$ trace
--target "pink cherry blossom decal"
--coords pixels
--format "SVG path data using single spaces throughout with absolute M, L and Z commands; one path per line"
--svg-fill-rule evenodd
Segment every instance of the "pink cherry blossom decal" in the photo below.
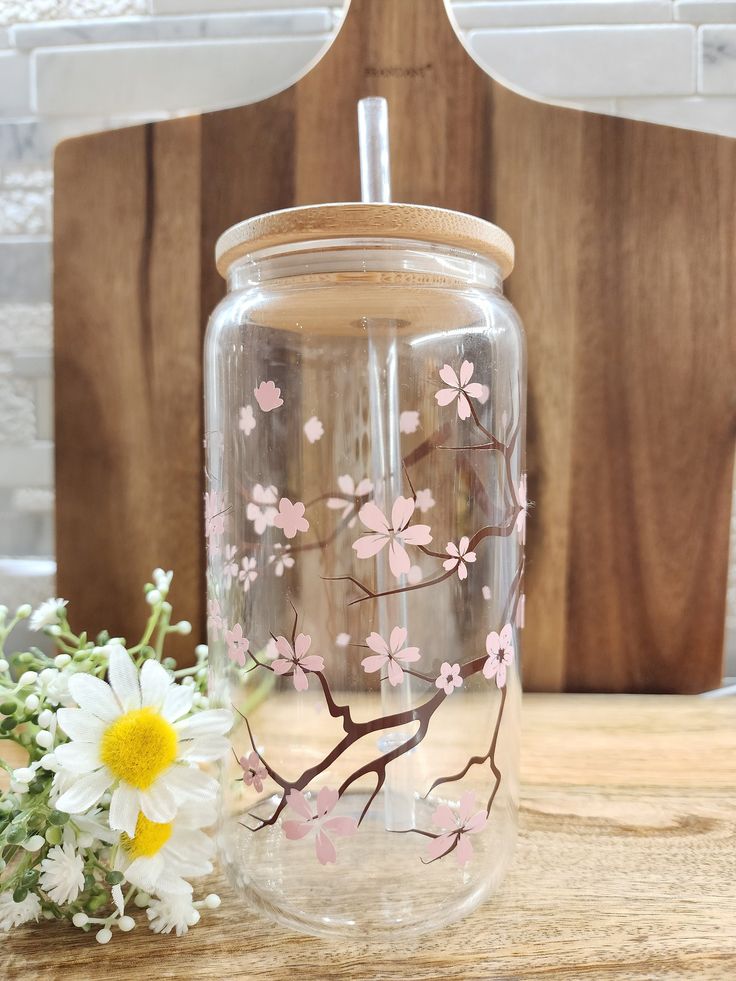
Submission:
M 294 538 L 298 532 L 306 532 L 309 528 L 309 522 L 304 516 L 306 508 L 304 502 L 292 502 L 287 498 L 280 498 L 278 514 L 273 519 L 273 525 L 282 529 L 287 538 Z
M 227 647 L 227 654 L 229 659 L 242 667 L 245 663 L 247 654 L 249 650 L 249 641 L 244 635 L 242 625 L 238 622 L 232 629 L 225 631 L 225 640 Z
M 286 799 L 289 807 L 300 819 L 284 821 L 283 828 L 286 838 L 290 840 L 301 840 L 314 833 L 316 856 L 321 865 L 334 864 L 337 859 L 337 852 L 331 837 L 347 837 L 357 833 L 358 827 L 356 818 L 339 816 L 329 817 L 339 801 L 339 791 L 323 786 L 317 795 L 315 813 L 313 813 L 309 802 L 303 792 L 295 789 L 291 790 Z
M 448 542 L 445 550 L 450 557 L 443 562 L 443 566 L 446 571 L 450 571 L 457 570 L 458 578 L 464 581 L 468 575 L 466 563 L 475 563 L 477 554 L 473 551 L 469 551 L 469 538 L 464 535 L 456 546 L 453 542 Z
M 306 437 L 310 444 L 312 444 L 319 440 L 324 434 L 324 427 L 321 421 L 316 416 L 312 416 L 305 424 L 303 428 Z
M 500 634 L 492 630 L 486 637 L 486 649 L 488 657 L 483 667 L 483 675 L 490 680 L 495 677 L 497 688 L 502 689 L 506 683 L 507 673 L 507 666 L 514 661 L 513 632 L 511 624 L 507 623 L 502 629 Z
M 257 563 L 255 557 L 243 557 L 241 561 L 241 568 L 238 574 L 238 579 L 242 584 L 244 592 L 248 592 L 252 583 L 257 579 L 258 573 L 256 570 Z
M 237 546 L 227 545 L 224 550 L 224 556 L 223 573 L 229 584 L 238 575 L 238 564 L 235 559 L 237 552 Z
M 205 531 L 206 537 L 210 546 L 217 542 L 224 532 L 225 528 L 225 520 L 226 508 L 224 497 L 221 492 L 214 490 L 205 494 Z
M 377 632 L 372 632 L 366 639 L 366 644 L 375 653 L 363 659 L 361 663 L 366 673 L 380 671 L 386 664 L 389 683 L 393 686 L 401 684 L 405 675 L 400 662 L 404 664 L 416 662 L 421 656 L 419 649 L 415 647 L 405 647 L 407 636 L 407 628 L 396 626 L 391 632 L 388 644 Z
M 239 763 L 243 771 L 243 782 L 245 786 L 252 786 L 257 793 L 261 793 L 263 789 L 263 782 L 267 777 L 268 773 L 260 758 L 256 752 L 252 750 L 247 757 L 240 756 Z
M 474 793 L 469 791 L 463 794 L 460 800 L 457 816 L 448 804 L 440 804 L 432 816 L 432 824 L 441 829 L 448 829 L 432 840 L 427 848 L 427 863 L 435 861 L 454 851 L 458 864 L 463 866 L 471 860 L 474 851 L 469 836 L 483 830 L 487 823 L 487 813 L 483 810 L 476 810 L 477 805 Z
M 408 525 L 416 507 L 414 499 L 398 496 L 394 502 L 391 514 L 391 523 L 374 502 L 368 502 L 361 509 L 358 516 L 361 522 L 371 533 L 358 539 L 352 546 L 359 558 L 364 559 L 376 555 L 387 545 L 389 546 L 389 565 L 392 573 L 397 579 L 408 573 L 412 564 L 405 547 L 407 544 L 420 546 L 429 544 L 432 540 L 431 529 L 428 525 Z
M 417 491 L 415 496 L 417 508 L 423 513 L 433 507 L 436 503 L 432 494 L 431 489 L 425 487 L 425 489 Z
M 256 425 L 255 417 L 252 406 L 250 404 L 239 409 L 239 420 L 238 425 L 240 430 L 244 432 L 248 437 Z
M 457 399 L 457 411 L 460 419 L 467 419 L 471 416 L 470 397 L 479 400 L 483 398 L 484 392 L 484 386 L 479 383 L 471 383 L 474 367 L 473 363 L 466 360 L 462 364 L 460 369 L 459 378 L 455 371 L 449 364 L 445 364 L 439 371 L 440 378 L 448 387 L 441 389 L 434 394 L 439 406 L 447 406 Z
M 268 564 L 273 566 L 276 577 L 282 577 L 286 569 L 292 568 L 295 564 L 295 560 L 290 553 L 292 546 L 289 544 L 283 545 L 280 543 L 275 543 L 274 548 L 274 553 L 269 557 Z
M 283 405 L 283 400 L 281 397 L 281 390 L 272 380 L 261 382 L 254 391 L 254 395 L 259 406 L 262 411 L 267 412 L 271 411 Z
M 253 487 L 251 494 L 252 499 L 246 506 L 246 518 L 253 523 L 256 534 L 261 535 L 265 532 L 266 528 L 272 526 L 277 513 L 278 492 L 276 487 L 272 485 L 267 486 L 256 483 Z
M 293 647 L 285 637 L 279 635 L 276 639 L 276 648 L 279 656 L 271 663 L 275 674 L 282 675 L 293 672 L 292 676 L 294 687 L 297 691 L 307 691 L 309 683 L 306 671 L 324 671 L 324 659 L 319 655 L 313 654 L 309 656 L 308 651 L 311 644 L 311 636 L 299 632 L 295 639 Z
M 411 410 L 400 412 L 399 423 L 399 428 L 401 433 L 412 434 L 419 428 L 420 423 L 419 412 Z
M 463 680 L 459 663 L 450 664 L 446 661 L 441 664 L 440 674 L 435 681 L 436 688 L 444 691 L 446 695 L 451 695 L 455 688 L 460 688 L 463 684 Z
M 348 527 L 354 527 L 356 520 L 356 498 L 361 498 L 371 493 L 373 489 L 373 483 L 367 478 L 361 479 L 356 486 L 352 477 L 348 473 L 338 477 L 337 482 L 339 489 L 344 496 L 328 498 L 326 504 L 328 508 L 341 511 L 341 520 L 348 520 Z
M 344 648 L 350 644 L 351 638 L 351 634 L 344 632 L 339 633 L 335 639 L 336 646 Z
M 224 626 L 224 622 L 222 617 L 220 605 L 216 598 L 208 599 L 207 610 L 208 608 L 208 616 L 207 625 L 213 640 L 219 639 L 219 635 Z

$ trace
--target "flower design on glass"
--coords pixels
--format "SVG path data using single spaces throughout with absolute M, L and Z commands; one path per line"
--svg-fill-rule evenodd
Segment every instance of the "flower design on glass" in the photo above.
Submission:
M 235 559 L 237 548 L 236 546 L 226 545 L 224 552 L 224 560 L 223 573 L 228 582 L 237 577 L 238 573 L 238 565 Z
M 391 632 L 388 644 L 377 632 L 372 632 L 366 639 L 366 644 L 375 653 L 363 659 L 361 663 L 366 673 L 380 671 L 386 664 L 389 683 L 393 686 L 401 684 L 405 675 L 400 662 L 406 664 L 418 661 L 422 655 L 417 647 L 405 647 L 407 636 L 407 628 L 396 626 Z
M 329 498 L 326 503 L 328 508 L 342 511 L 341 520 L 349 518 L 348 527 L 354 527 L 356 520 L 356 498 L 364 497 L 373 491 L 373 482 L 366 477 L 360 480 L 356 487 L 351 475 L 345 474 L 338 477 L 337 484 L 344 497 Z
M 463 680 L 459 663 L 451 664 L 445 661 L 441 665 L 440 673 L 435 682 L 436 687 L 444 691 L 446 695 L 451 695 L 455 688 L 460 688 L 463 684 Z
M 191 885 L 182 877 L 205 875 L 213 870 L 211 859 L 214 846 L 213 840 L 200 829 L 213 825 L 216 816 L 213 808 L 205 806 L 199 801 L 195 804 L 190 803 L 182 807 L 171 822 L 152 822 L 141 813 L 137 819 L 134 836 L 121 835 L 121 854 L 118 860 L 127 881 L 145 891 L 177 895 L 191 895 Z
M 440 804 L 432 816 L 432 824 L 441 829 L 448 829 L 430 842 L 427 851 L 427 864 L 437 860 L 454 851 L 459 865 L 463 866 L 472 858 L 474 849 L 468 836 L 482 831 L 487 824 L 487 813 L 483 810 L 476 810 L 477 805 L 474 793 L 470 791 L 463 794 L 460 800 L 457 816 L 448 804 Z
M 473 551 L 469 551 L 469 537 L 463 536 L 457 545 L 452 542 L 448 542 L 445 550 L 450 557 L 443 562 L 443 568 L 447 571 L 457 570 L 459 580 L 466 580 L 468 573 L 466 563 L 475 563 L 477 554 Z
M 517 607 L 515 619 L 515 623 L 518 628 L 523 629 L 525 625 L 525 594 L 521 593 L 519 597 Z
M 507 666 L 512 663 L 514 658 L 513 635 L 511 623 L 507 623 L 499 633 L 492 631 L 486 637 L 486 649 L 488 657 L 483 667 L 483 674 L 489 680 L 495 677 L 497 686 L 500 690 L 506 684 Z
M 240 756 L 239 763 L 243 771 L 243 782 L 245 786 L 252 786 L 257 793 L 261 793 L 263 789 L 263 782 L 267 777 L 267 771 L 259 756 L 255 751 L 251 751 L 248 756 Z
M 283 496 L 279 502 L 279 510 L 273 520 L 273 525 L 283 530 L 285 536 L 290 539 L 295 537 L 298 532 L 306 532 L 309 528 L 309 521 L 304 517 L 306 508 L 304 502 L 293 502 Z
M 248 437 L 256 425 L 255 415 L 254 414 L 252 405 L 248 405 L 240 408 L 238 425 L 240 430 Z
M 313 815 L 310 804 L 302 791 L 292 789 L 286 799 L 289 807 L 300 819 L 284 821 L 283 828 L 286 838 L 290 840 L 300 840 L 315 832 L 315 850 L 318 861 L 323 865 L 336 863 L 337 857 L 336 849 L 331 836 L 344 837 L 351 836 L 357 833 L 358 828 L 356 819 L 351 817 L 329 816 L 337 805 L 339 798 L 338 790 L 326 787 L 322 787 L 317 795 L 316 802 L 316 811 Z
M 267 412 L 271 411 L 283 405 L 284 403 L 281 397 L 281 389 L 275 385 L 273 381 L 269 380 L 260 383 L 254 391 L 254 395 L 259 406 L 262 411 Z
M 436 503 L 434 499 L 430 487 L 416 492 L 416 507 L 423 513 L 433 507 Z
M 374 502 L 367 502 L 360 510 L 358 516 L 361 522 L 372 534 L 361 537 L 352 546 L 359 558 L 364 559 L 378 554 L 385 546 L 389 544 L 389 565 L 392 573 L 397 579 L 411 570 L 411 562 L 404 545 L 427 545 L 432 541 L 431 528 L 427 525 L 408 525 L 416 507 L 414 499 L 398 496 L 393 504 L 390 523 L 384 514 Z
M 212 635 L 213 640 L 218 640 L 220 631 L 223 629 L 224 623 L 219 602 L 215 598 L 208 600 L 208 615 L 207 626 Z
M 347 647 L 350 643 L 351 639 L 351 635 L 346 632 L 341 632 L 336 636 L 335 641 L 336 646 L 343 648 Z
M 109 654 L 109 683 L 87 673 L 74 673 L 69 682 L 70 691 L 79 708 L 61 708 L 57 714 L 59 725 L 71 740 L 53 751 L 61 773 L 74 774 L 74 781 L 56 801 L 56 810 L 79 815 L 92 808 L 106 791 L 113 789 L 109 812 L 109 827 L 134 837 L 140 812 L 152 822 L 170 822 L 183 802 L 216 793 L 218 783 L 211 777 L 189 763 L 219 760 L 230 748 L 225 737 L 233 721 L 228 710 L 204 710 L 190 718 L 195 688 L 178 685 L 164 667 L 155 660 L 144 661 L 139 673 L 127 651 L 116 644 Z
M 412 434 L 419 428 L 420 422 L 419 411 L 408 410 L 400 413 L 399 422 L 399 428 L 401 433 Z
M 521 509 L 517 517 L 515 526 L 520 535 L 521 542 L 525 545 L 526 537 L 526 524 L 528 512 L 527 489 L 527 475 L 523 474 L 520 481 L 518 491 L 518 497 L 519 505 Z
M 227 646 L 227 654 L 229 659 L 242 667 L 245 663 L 247 654 L 249 650 L 249 641 L 244 635 L 242 625 L 238 622 L 232 629 L 225 631 L 225 642 Z
M 269 526 L 273 525 L 274 519 L 278 512 L 276 506 L 278 499 L 278 492 L 276 487 L 272 485 L 266 486 L 259 484 L 255 484 L 252 491 L 252 501 L 248 503 L 246 510 L 246 516 L 254 525 L 254 531 L 261 536 Z
M 470 383 L 474 370 L 474 364 L 468 361 L 462 361 L 459 378 L 455 371 L 450 365 L 446 364 L 439 371 L 440 378 L 449 387 L 441 389 L 434 394 L 439 406 L 446 406 L 450 404 L 457 398 L 457 410 L 459 418 L 464 420 L 470 417 L 471 413 L 470 398 L 481 399 L 484 393 L 484 386 L 478 383 Z
M 279 635 L 276 639 L 276 645 L 278 656 L 272 663 L 273 671 L 280 676 L 292 671 L 293 683 L 296 691 L 306 691 L 308 687 L 307 671 L 324 671 L 324 659 L 319 655 L 307 653 L 311 644 L 311 636 L 299 632 L 295 639 L 293 647 L 285 637 Z
M 244 592 L 248 592 L 252 583 L 257 579 L 258 573 L 256 570 L 257 563 L 255 557 L 243 557 L 241 560 L 241 568 L 238 574 L 238 580 L 242 583 Z
M 274 566 L 274 572 L 277 577 L 282 577 L 285 570 L 294 566 L 296 560 L 289 553 L 291 549 L 291 544 L 282 545 L 281 543 L 275 543 L 274 548 L 274 553 L 268 558 L 268 564 Z
M 209 544 L 211 545 L 224 533 L 225 527 L 225 514 L 226 510 L 225 505 L 224 498 L 221 492 L 214 490 L 210 492 L 205 492 L 205 533 Z
M 310 444 L 312 444 L 319 440 L 324 434 L 324 427 L 321 421 L 315 416 L 313 416 L 308 419 L 303 428 L 304 433 Z

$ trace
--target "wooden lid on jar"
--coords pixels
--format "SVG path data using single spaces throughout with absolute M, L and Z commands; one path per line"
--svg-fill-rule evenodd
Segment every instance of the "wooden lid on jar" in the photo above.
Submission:
M 253 217 L 234 225 L 219 237 L 215 250 L 217 269 L 224 277 L 233 261 L 246 255 L 280 246 L 348 238 L 369 238 L 419 241 L 467 250 L 498 263 L 503 279 L 509 275 L 514 266 L 514 245 L 508 234 L 488 221 L 463 213 L 428 206 L 396 203 L 333 203 L 280 210 Z

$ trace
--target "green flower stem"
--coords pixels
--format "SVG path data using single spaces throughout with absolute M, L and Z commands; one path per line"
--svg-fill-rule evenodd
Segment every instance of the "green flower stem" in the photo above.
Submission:
M 162 659 L 163 649 L 170 622 L 171 611 L 169 606 L 161 613 L 154 649 L 154 656 L 159 662 Z

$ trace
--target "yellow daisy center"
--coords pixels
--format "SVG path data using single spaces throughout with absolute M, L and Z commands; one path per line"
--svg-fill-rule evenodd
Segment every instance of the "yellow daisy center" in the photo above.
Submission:
M 164 846 L 171 836 L 173 828 L 172 823 L 156 823 L 149 820 L 140 812 L 136 824 L 135 837 L 131 839 L 127 834 L 123 833 L 121 837 L 123 846 L 132 859 L 154 856 Z
M 106 729 L 102 737 L 100 756 L 102 761 L 117 778 L 140 790 L 147 790 L 162 772 L 175 762 L 177 751 L 177 735 L 172 725 L 150 707 L 130 711 L 119 718 Z

